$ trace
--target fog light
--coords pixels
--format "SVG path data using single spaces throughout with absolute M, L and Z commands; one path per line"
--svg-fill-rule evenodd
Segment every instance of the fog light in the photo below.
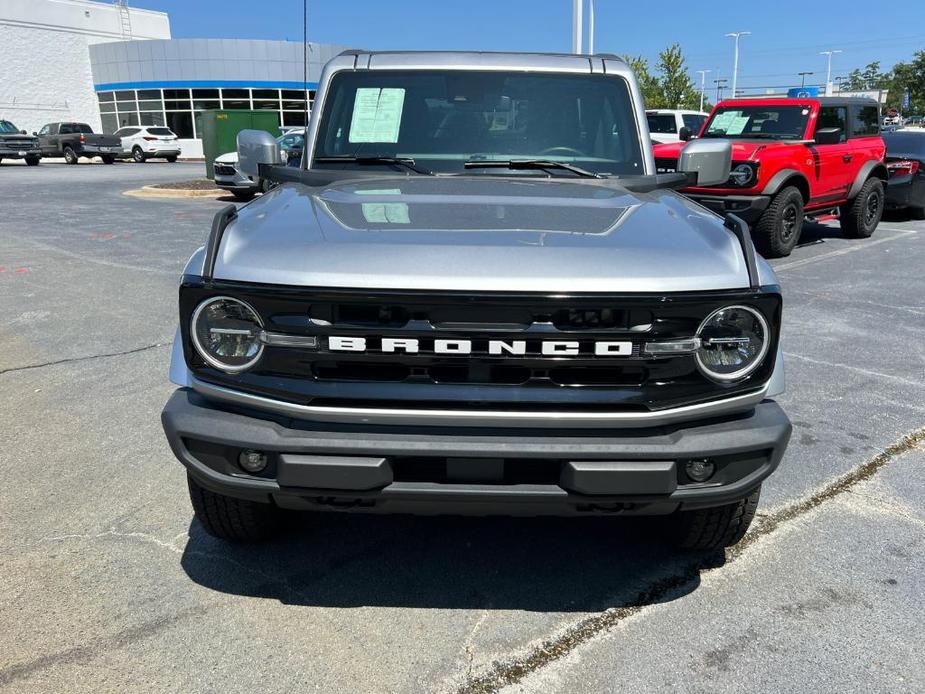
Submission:
M 262 452 L 254 450 L 243 450 L 239 456 L 239 464 L 241 468 L 250 473 L 258 473 L 262 471 L 266 468 L 268 460 L 266 454 Z
M 686 473 L 689 478 L 696 482 L 704 482 L 710 479 L 713 475 L 715 471 L 715 464 L 709 460 L 702 459 L 700 460 L 691 460 L 686 465 Z

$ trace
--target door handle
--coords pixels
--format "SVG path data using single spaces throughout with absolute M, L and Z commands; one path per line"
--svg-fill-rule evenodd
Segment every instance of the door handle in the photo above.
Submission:
M 843 162 L 848 163 L 849 163 L 853 160 L 853 155 L 848 154 L 850 155 L 843 155 Z

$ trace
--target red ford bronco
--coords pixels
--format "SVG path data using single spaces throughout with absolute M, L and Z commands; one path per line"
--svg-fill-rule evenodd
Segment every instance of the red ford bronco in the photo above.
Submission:
M 879 223 L 884 205 L 884 183 L 889 175 L 883 163 L 885 146 L 880 134 L 878 105 L 873 99 L 822 97 L 818 98 L 742 99 L 722 101 L 715 107 L 700 132 L 699 138 L 726 138 L 733 142 L 733 162 L 730 180 L 717 186 L 682 188 L 683 193 L 719 214 L 735 214 L 750 225 L 756 246 L 765 257 L 788 256 L 800 237 L 804 214 L 820 218 L 831 214 L 838 217 L 844 235 L 853 238 L 869 237 Z M 674 171 L 684 142 L 654 146 L 655 163 L 660 172 Z

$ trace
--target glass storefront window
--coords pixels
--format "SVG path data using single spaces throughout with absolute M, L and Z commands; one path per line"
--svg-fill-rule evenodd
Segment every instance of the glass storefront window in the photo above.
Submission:
M 223 98 L 228 99 L 228 98 L 235 99 L 250 99 L 250 94 L 248 89 L 222 89 L 222 94 Z
M 162 110 L 164 109 L 163 102 L 158 99 L 156 100 L 141 100 L 138 102 L 139 110 L 153 111 Z
M 264 100 L 256 100 L 256 98 L 253 102 L 253 108 L 263 110 L 280 110 L 280 103 L 278 100 L 274 101 Z
M 138 114 L 134 113 L 121 113 L 117 115 L 118 121 L 118 125 L 121 129 L 121 127 L 132 126 L 136 126 L 139 124 L 138 119 Z
M 140 125 L 155 126 L 164 126 L 166 123 L 163 112 L 142 112 L 140 115 Z
M 134 90 L 128 90 L 124 91 L 119 91 L 115 92 L 115 96 L 116 100 L 121 102 L 130 101 L 135 101 L 135 94 Z
M 161 91 L 158 89 L 154 89 L 152 90 L 138 90 L 137 95 L 139 100 L 161 100 Z
M 101 114 L 102 130 L 104 134 L 110 134 L 114 132 L 118 129 L 118 122 L 116 114 Z
M 275 89 L 252 89 L 252 95 L 253 99 L 273 99 L 278 100 L 280 96 L 279 90 Z
M 214 99 L 216 100 L 220 98 L 218 89 L 192 89 L 192 97 L 195 99 Z
M 198 100 L 194 98 L 193 103 L 193 109 L 195 110 L 220 109 L 220 102 L 217 100 Z
M 287 112 L 283 112 L 283 126 L 301 126 L 305 125 L 305 115 L 303 111 L 295 112 L 285 111 Z
M 223 109 L 240 109 L 249 110 L 251 107 L 249 101 L 243 100 L 230 100 L 226 98 L 223 101 Z
M 164 99 L 190 99 L 190 89 L 163 89 L 163 95 Z
M 166 126 L 170 128 L 178 137 L 188 139 L 194 137 L 192 112 L 188 111 L 180 112 L 168 112 L 166 115 Z
M 101 103 L 111 102 L 114 101 L 114 92 L 100 92 L 96 95 L 98 96 L 98 101 Z

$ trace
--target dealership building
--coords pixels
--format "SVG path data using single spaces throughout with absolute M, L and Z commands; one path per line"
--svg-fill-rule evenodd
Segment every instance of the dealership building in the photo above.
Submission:
M 128 125 L 166 125 L 179 135 L 184 158 L 202 156 L 200 118 L 205 109 L 257 109 L 277 112 L 280 125 L 303 125 L 307 98 L 310 107 L 323 64 L 344 48 L 314 43 L 309 44 L 308 79 L 306 85 L 302 42 L 229 39 L 171 39 L 168 14 L 130 7 L 125 1 L 101 2 L 86 0 L 1 0 L 0 5 L 0 44 L 5 47 L 3 78 L 0 82 L 0 117 L 32 133 L 48 122 L 75 121 L 88 123 L 96 131 L 109 133 Z

